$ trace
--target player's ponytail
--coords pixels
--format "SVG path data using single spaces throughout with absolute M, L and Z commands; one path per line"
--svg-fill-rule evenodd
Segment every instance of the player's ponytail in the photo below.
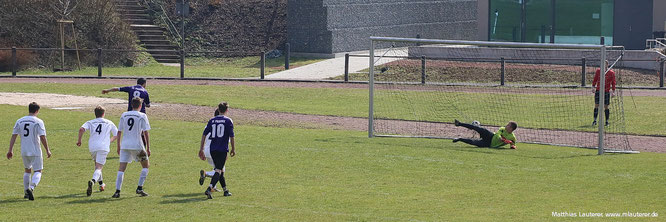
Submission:
M 222 102 L 218 105 L 218 109 L 221 114 L 227 113 L 226 112 L 228 108 L 228 106 L 227 102 Z

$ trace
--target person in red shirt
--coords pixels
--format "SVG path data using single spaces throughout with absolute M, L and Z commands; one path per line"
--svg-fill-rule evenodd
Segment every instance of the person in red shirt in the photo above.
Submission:
M 605 125 L 608 125 L 610 97 L 613 96 L 616 88 L 616 84 L 615 71 L 608 69 L 607 71 L 605 77 L 605 85 L 604 100 L 605 108 L 604 112 L 606 121 L 605 120 Z M 594 112 L 594 120 L 592 124 L 596 126 L 597 122 L 599 101 L 600 92 L 599 94 L 600 86 L 600 69 L 597 69 L 594 78 L 592 86 L 595 87 L 595 95 L 594 99 L 595 103 Z M 607 68 L 608 68 L 608 61 L 606 61 L 605 64 Z

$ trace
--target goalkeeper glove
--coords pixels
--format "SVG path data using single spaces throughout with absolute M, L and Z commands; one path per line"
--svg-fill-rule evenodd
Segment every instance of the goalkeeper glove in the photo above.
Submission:
M 509 147 L 512 149 L 516 149 L 516 145 L 513 144 Z
M 506 144 L 511 144 L 514 142 L 503 137 L 501 137 L 501 140 Z

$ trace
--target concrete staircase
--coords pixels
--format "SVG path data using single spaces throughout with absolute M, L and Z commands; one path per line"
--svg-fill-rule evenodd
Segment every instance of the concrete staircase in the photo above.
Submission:
M 176 51 L 158 51 L 161 50 L 179 50 L 180 48 L 169 41 L 165 35 L 166 30 L 163 28 L 154 24 L 152 19 L 146 10 L 148 9 L 138 0 L 116 0 L 116 11 L 121 15 L 123 20 L 128 23 L 137 36 L 141 43 L 154 58 L 159 63 L 180 63 L 180 54 Z

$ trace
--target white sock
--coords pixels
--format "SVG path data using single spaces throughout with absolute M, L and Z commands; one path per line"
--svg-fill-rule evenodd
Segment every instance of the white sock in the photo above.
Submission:
M 28 189 L 30 184 L 31 174 L 29 173 L 24 173 L 23 179 L 24 189 L 25 190 L 27 190 Z
M 32 177 L 32 182 L 30 184 L 30 188 L 33 189 L 38 185 L 41 179 L 41 177 L 42 173 L 40 172 L 34 172 L 33 176 Z
M 149 170 L 148 168 L 143 168 L 141 171 L 139 180 L 138 185 L 139 186 L 143 186 L 147 177 Z
M 213 177 L 213 176 L 215 172 L 216 171 L 206 171 L 205 174 L 205 176 L 209 177 Z
M 124 177 L 124 172 L 118 171 L 117 175 L 116 186 L 116 190 L 121 190 L 122 185 Z
M 101 175 L 101 171 L 100 169 L 96 169 L 93 174 L 92 179 L 92 180 L 96 182 L 96 181 L 100 181 Z

